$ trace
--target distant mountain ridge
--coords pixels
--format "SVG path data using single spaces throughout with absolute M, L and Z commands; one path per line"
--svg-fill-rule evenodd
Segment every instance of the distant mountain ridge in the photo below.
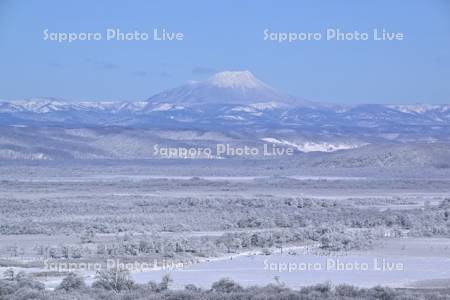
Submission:
M 186 107 L 180 103 L 182 102 L 174 103 L 162 100 L 165 98 L 153 96 L 147 101 L 71 101 L 57 100 L 45 98 L 33 98 L 29 100 L 16 100 L 12 101 L 4 100 L 0 100 L 0 113 L 31 113 L 42 114 L 63 111 L 76 111 L 118 113 L 128 112 L 143 113 L 147 113 L 153 111 L 167 111 L 173 109 L 183 109 Z M 336 113 L 346 113 L 357 110 L 362 111 L 365 109 L 374 113 L 373 109 L 394 111 L 411 115 L 422 116 L 433 113 L 435 121 L 444 122 L 448 121 L 450 110 L 450 104 L 402 104 L 398 105 L 384 104 L 366 104 L 343 106 L 345 105 L 324 105 L 316 104 L 307 107 L 313 108 L 319 111 L 332 111 Z M 235 111 L 241 110 L 271 110 L 287 107 L 275 102 L 256 102 L 246 104 L 236 104 Z M 210 104 L 202 104 L 206 106 L 210 105 L 214 107 L 215 103 Z M 226 107 L 230 106 L 226 103 L 222 103 Z M 156 97 L 162 101 L 155 101 Z M 291 109 L 297 106 L 292 104 Z M 184 104 L 189 108 L 190 104 Z M 298 106 L 303 107 L 303 105 Z
M 63 154 L 69 157 L 115 157 L 114 153 L 95 144 L 87 147 L 91 138 L 100 143 L 106 143 L 105 139 L 114 136 L 114 140 L 127 149 L 125 157 L 141 156 L 144 147 L 151 147 L 148 141 L 178 145 L 206 145 L 226 141 L 241 144 L 260 145 L 267 142 L 282 147 L 291 147 L 300 152 L 323 152 L 348 151 L 368 145 L 419 143 L 450 143 L 450 104 L 436 105 L 421 104 L 403 105 L 391 105 L 373 104 L 345 106 L 316 103 L 289 96 L 277 91 L 258 79 L 247 71 L 228 71 L 219 73 L 204 81 L 188 83 L 179 87 L 154 95 L 146 101 L 133 102 L 121 101 L 66 101 L 58 99 L 34 99 L 19 101 L 0 101 L 0 157 L 28 157 L 41 158 L 62 155 L 62 144 L 71 154 Z M 67 140 L 54 139 L 51 135 L 66 136 L 68 132 L 90 132 L 87 136 L 70 137 L 69 141 L 76 140 L 80 153 L 71 151 Z M 36 137 L 49 142 L 36 148 Z M 133 143 L 136 148 L 130 149 L 122 143 Z M 119 151 L 118 157 L 125 155 Z M 80 144 L 83 140 L 87 145 Z M 87 128 L 92 131 L 82 131 Z
M 381 110 L 391 110 L 409 114 L 421 115 L 432 112 L 436 114 L 444 114 L 442 119 L 436 117 L 436 121 L 448 122 L 448 114 L 450 110 L 450 104 L 436 105 L 422 104 L 400 105 L 381 105 L 373 104 L 351 105 L 333 105 L 309 101 L 288 95 L 278 91 L 255 77 L 250 71 L 224 71 L 216 74 L 204 81 L 190 81 L 181 86 L 158 93 L 152 96 L 145 101 L 67 101 L 55 98 L 34 98 L 26 100 L 12 101 L 0 100 L 0 113 L 48 113 L 64 111 L 106 112 L 111 114 L 124 112 L 143 113 L 165 110 L 191 108 L 197 108 L 201 106 L 221 106 L 238 105 L 249 109 L 264 110 L 280 108 L 312 108 L 318 110 L 326 110 L 340 113 L 371 108 Z

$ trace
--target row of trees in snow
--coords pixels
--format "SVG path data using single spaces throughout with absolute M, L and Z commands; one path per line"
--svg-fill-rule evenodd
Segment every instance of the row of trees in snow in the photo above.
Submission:
M 3 279 L 0 279 L 0 299 L 27 299 L 44 300 L 50 299 L 57 300 L 76 299 L 145 300 L 154 300 L 158 299 L 177 300 L 183 299 L 190 300 L 238 300 L 242 299 L 251 300 L 261 300 L 265 299 L 278 300 L 284 299 L 297 300 L 337 299 L 348 300 L 354 299 L 393 300 L 401 299 L 422 300 L 450 299 L 450 291 L 445 289 L 439 290 L 420 290 L 394 289 L 385 287 L 361 288 L 343 284 L 335 286 L 327 283 L 304 287 L 299 290 L 292 290 L 274 279 L 274 283 L 263 287 L 244 287 L 229 279 L 222 279 L 214 283 L 208 289 L 200 288 L 190 284 L 181 290 L 171 290 L 171 278 L 165 275 L 159 283 L 151 282 L 144 284 L 136 284 L 130 277 L 128 272 L 118 269 L 113 269 L 106 271 L 99 271 L 92 286 L 87 286 L 84 279 L 75 274 L 71 273 L 66 276 L 54 291 L 45 290 L 43 284 L 33 280 L 22 273 L 16 274 L 11 270 L 6 271 Z
M 71 203 L 71 201 L 46 201 L 44 206 L 40 201 L 14 202 L 13 208 L 10 203 L 3 205 L 1 198 L 0 219 L 6 221 L 0 223 L 0 235 L 19 234 L 80 234 L 88 229 L 96 233 L 103 233 L 164 231 L 173 232 L 196 231 L 213 231 L 241 229 L 295 228 L 314 226 L 342 226 L 352 228 L 367 229 L 379 227 L 396 228 L 409 231 L 418 236 L 449 236 L 450 209 L 448 205 L 450 199 L 444 200 L 440 206 L 429 205 L 424 207 L 398 210 L 388 208 L 383 210 L 370 206 L 366 206 L 357 201 L 347 200 L 337 201 L 299 197 L 266 197 L 246 199 L 242 198 L 201 198 L 186 197 L 179 199 L 124 201 L 108 201 L 91 199 L 85 203 Z M 83 236 L 87 241 L 93 237 Z
M 34 248 L 34 255 L 47 258 L 71 258 L 76 259 L 89 257 L 134 256 L 156 255 L 160 257 L 175 257 L 181 253 L 197 256 L 210 256 L 218 253 L 231 252 L 254 248 L 264 248 L 277 247 L 307 241 L 318 241 L 324 249 L 332 251 L 370 248 L 374 241 L 385 236 L 394 237 L 403 235 L 418 236 L 435 236 L 450 237 L 450 199 L 443 200 L 439 205 L 428 205 L 422 208 L 403 210 L 380 210 L 358 206 L 353 206 L 346 202 L 325 202 L 321 200 L 301 199 L 291 198 L 279 203 L 272 203 L 267 207 L 261 206 L 256 202 L 239 199 L 229 200 L 234 204 L 234 209 L 226 208 L 220 201 L 202 202 L 200 212 L 194 209 L 187 212 L 193 215 L 182 228 L 176 228 L 178 220 L 171 219 L 162 221 L 158 229 L 170 228 L 178 234 L 162 234 L 156 230 L 154 234 L 138 234 L 130 229 L 129 233 L 118 235 L 117 239 L 107 242 L 98 241 L 96 234 L 104 231 L 105 227 L 115 226 L 114 221 L 100 225 L 90 220 L 78 234 L 79 242 L 75 244 L 37 244 Z M 194 227 L 205 221 L 215 222 L 226 229 L 221 236 L 200 236 L 190 235 L 184 231 L 183 227 Z M 1 254 L 13 257 L 24 256 L 25 250 L 21 245 L 4 243 L 0 248 Z M 1 234 L 15 233 L 14 228 L 7 222 L 0 226 Z M 32 226 L 32 222 L 23 222 L 20 226 Z M 209 230 L 205 225 L 196 229 Z M 154 226 L 148 225 L 147 230 L 154 230 Z M 14 232 L 8 232 L 7 228 L 12 228 Z M 158 214 L 166 209 L 160 208 Z M 216 213 L 221 215 L 213 218 Z M 133 223 L 131 216 L 129 224 Z M 120 229 L 114 233 L 121 233 Z
M 344 227 L 315 227 L 310 226 L 299 228 L 280 228 L 263 230 L 226 232 L 219 236 L 187 236 L 179 235 L 175 236 L 154 234 L 146 235 L 125 235 L 108 242 L 98 242 L 94 240 L 88 243 L 72 245 L 59 244 L 55 245 L 35 245 L 33 256 L 45 259 L 105 259 L 113 257 L 126 257 L 167 258 L 184 259 L 200 257 L 207 257 L 256 249 L 264 249 L 281 248 L 291 245 L 296 245 L 306 243 L 320 244 L 321 249 L 329 251 L 346 251 L 354 249 L 368 249 L 379 239 L 384 237 L 385 232 L 382 228 L 350 230 Z M 9 256 L 20 258 L 23 248 L 15 251 L 9 251 Z

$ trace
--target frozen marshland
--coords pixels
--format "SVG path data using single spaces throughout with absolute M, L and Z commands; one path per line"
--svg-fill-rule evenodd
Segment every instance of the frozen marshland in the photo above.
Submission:
M 6 162 L 0 166 L 0 271 L 23 272 L 53 289 L 72 271 L 91 284 L 98 279 L 98 273 L 108 269 L 113 261 L 129 272 L 129 276 L 137 283 L 158 282 L 167 274 L 171 277 L 171 289 L 183 289 L 187 284 L 206 289 L 222 278 L 228 278 L 244 286 L 262 286 L 273 284 L 294 289 L 327 282 L 368 288 L 380 285 L 394 288 L 425 289 L 449 288 L 450 281 L 450 178 L 448 169 L 383 168 L 333 169 L 318 168 L 306 169 L 279 167 L 276 161 L 259 163 L 251 168 L 239 161 L 222 162 L 196 161 L 177 163 L 170 161 L 150 161 L 106 162 L 98 161 L 88 163 Z

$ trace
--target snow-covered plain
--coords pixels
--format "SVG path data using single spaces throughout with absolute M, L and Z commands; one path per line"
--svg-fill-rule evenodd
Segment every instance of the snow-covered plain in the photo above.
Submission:
M 312 285 L 329 281 L 334 284 L 344 283 L 364 287 L 372 287 L 376 285 L 395 287 L 412 287 L 420 281 L 450 279 L 450 239 L 409 239 L 390 241 L 374 250 L 354 253 L 339 253 L 328 255 L 316 255 L 309 253 L 302 253 L 304 249 L 298 249 L 290 254 L 286 249 L 283 254 L 279 253 L 268 255 L 254 254 L 240 255 L 222 260 L 213 260 L 189 266 L 184 269 L 162 270 L 133 274 L 133 278 L 138 282 L 144 283 L 150 280 L 158 281 L 166 274 L 170 274 L 174 281 L 174 287 L 181 288 L 190 283 L 206 288 L 223 277 L 228 277 L 246 286 L 274 284 L 277 280 L 292 288 L 297 289 L 303 286 Z M 364 269 L 367 265 L 369 269 Z
M 82 257 L 69 259 L 76 262 L 99 262 L 109 257 L 97 252 L 102 246 L 115 247 L 129 243 L 152 240 L 155 233 L 158 240 L 180 241 L 202 245 L 228 239 L 227 234 L 239 236 L 297 231 L 304 220 L 314 222 L 339 222 L 329 227 L 343 226 L 345 235 L 362 229 L 341 224 L 341 214 L 352 213 L 345 217 L 348 221 L 375 223 L 387 213 L 395 224 L 397 217 L 410 215 L 419 218 L 428 211 L 436 216 L 441 216 L 436 208 L 450 195 L 448 169 L 368 169 L 317 169 L 303 170 L 292 167 L 275 168 L 274 162 L 257 164 L 255 168 L 245 167 L 252 162 L 216 163 L 213 169 L 205 168 L 211 162 L 146 162 L 124 163 L 98 162 L 95 164 L 67 164 L 63 167 L 54 163 L 25 164 L 9 163 L 0 166 L 0 199 L 4 213 L 0 217 L 11 221 L 4 223 L 0 237 L 0 271 L 10 266 L 26 271 L 46 283 L 49 288 L 55 287 L 65 274 L 50 273 L 42 267 L 43 259 L 64 262 L 64 258 L 58 257 L 61 247 L 81 249 Z M 213 246 L 217 251 L 193 255 L 188 252 L 165 258 L 156 253 L 135 255 L 121 254 L 120 259 L 150 261 L 154 259 L 178 259 L 197 262 L 179 270 L 159 270 L 131 273 L 136 282 L 158 281 L 168 271 L 174 280 L 174 287 L 179 288 L 190 283 L 206 287 L 223 277 L 229 277 L 244 285 L 262 285 L 279 281 L 293 288 L 329 280 L 335 284 L 343 282 L 361 286 L 385 285 L 403 287 L 443 282 L 450 278 L 449 239 L 442 236 L 428 237 L 394 237 L 394 229 L 381 226 L 374 231 L 384 232 L 385 237 L 371 249 L 330 252 L 307 246 L 310 242 L 301 241 L 284 244 L 282 255 L 279 248 L 271 246 L 272 255 L 260 255 L 262 247 L 235 249 L 227 253 L 224 248 Z M 316 270 L 291 272 L 265 269 L 266 263 L 326 263 L 328 259 L 372 264 L 374 258 L 404 265 L 404 271 L 338 271 Z M 82 244 L 80 234 L 89 223 L 99 229 L 93 243 Z M 88 283 L 94 280 L 95 272 L 84 272 Z M 55 249 L 55 259 L 39 249 Z M 243 223 L 259 217 L 261 221 L 255 225 Z M 399 227 L 398 232 L 408 233 L 408 229 Z M 418 227 L 415 234 L 421 234 L 422 227 Z M 406 224 L 413 217 L 405 217 Z M 412 219 L 410 226 L 414 226 L 416 220 Z M 290 222 L 297 225 L 288 228 Z

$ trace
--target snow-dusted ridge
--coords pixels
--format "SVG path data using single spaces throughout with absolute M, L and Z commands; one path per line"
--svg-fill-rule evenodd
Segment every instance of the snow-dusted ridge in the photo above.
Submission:
M 443 105 L 423 104 L 414 104 L 410 105 L 388 105 L 389 108 L 400 111 L 404 113 L 412 113 L 421 114 L 426 113 L 431 111 L 448 112 L 450 113 L 450 105 Z
M 0 112 L 6 113 L 23 112 L 41 114 L 52 112 L 86 111 L 114 113 L 122 111 L 137 112 L 143 110 L 148 104 L 148 102 L 142 101 L 133 102 L 115 101 L 78 101 L 80 102 L 72 101 L 56 100 L 38 99 L 32 99 L 30 100 L 0 101 Z

